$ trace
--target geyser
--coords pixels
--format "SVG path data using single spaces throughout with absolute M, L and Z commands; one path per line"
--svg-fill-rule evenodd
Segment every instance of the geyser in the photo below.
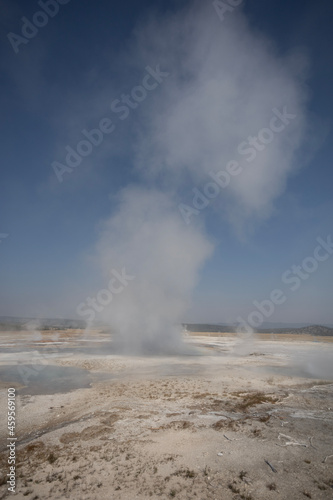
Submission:
M 159 64 L 162 71 L 171 73 L 164 85 L 135 112 L 140 119 L 130 126 L 135 126 L 132 162 L 145 188 L 128 187 L 122 191 L 119 204 L 108 221 L 104 222 L 97 248 L 97 257 L 107 280 L 112 269 L 125 269 L 136 278 L 99 315 L 118 335 L 116 344 L 125 352 L 179 352 L 182 348 L 180 330 L 176 325 L 182 322 L 201 267 L 214 249 L 202 228 L 205 218 L 215 209 L 225 218 L 240 235 L 255 223 L 270 216 L 276 198 L 284 191 L 287 178 L 296 169 L 295 153 L 304 139 L 306 128 L 306 89 L 304 83 L 306 61 L 302 54 L 296 53 L 283 57 L 277 53 L 272 44 L 250 27 L 239 8 L 221 24 L 211 3 L 193 2 L 176 12 L 153 17 L 136 29 L 131 51 L 125 58 L 137 70 L 151 64 Z M 236 158 L 242 170 L 221 194 L 189 224 L 185 223 L 178 209 L 179 203 L 188 201 L 187 194 L 211 181 L 212 172 L 217 173 Z M 272 123 L 273 110 L 286 110 L 291 119 L 286 130 L 267 137 L 267 124 Z M 251 162 L 239 145 L 256 144 L 256 135 L 262 139 Z
M 100 237 L 97 247 L 98 260 L 106 276 L 112 268 L 124 268 L 135 278 L 114 299 L 110 305 L 101 312 L 101 319 L 107 323 L 116 334 L 114 348 L 119 351 L 135 353 L 164 353 L 169 354 L 184 351 L 181 339 L 181 319 L 189 304 L 189 299 L 196 282 L 198 271 L 206 258 L 210 255 L 212 247 L 202 233 L 192 227 L 186 227 L 169 198 L 159 191 L 133 188 L 127 188 L 121 193 L 119 209 L 115 215 L 103 223 Z

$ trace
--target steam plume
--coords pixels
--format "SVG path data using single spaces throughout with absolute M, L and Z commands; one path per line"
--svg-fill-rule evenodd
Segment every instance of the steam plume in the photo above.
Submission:
M 124 346 L 137 351 L 176 351 L 179 347 L 179 334 L 175 326 L 180 321 L 189 301 L 200 268 L 213 249 L 202 229 L 196 225 L 186 226 L 177 211 L 178 202 L 191 191 L 192 186 L 209 180 L 208 173 L 222 170 L 230 160 L 237 159 L 243 170 L 223 193 L 215 207 L 238 228 L 249 222 L 269 217 L 275 200 L 283 191 L 288 177 L 297 167 L 295 153 L 300 145 L 306 129 L 305 107 L 306 95 L 303 81 L 307 63 L 301 54 L 278 55 L 271 42 L 252 30 L 240 10 L 233 12 L 222 24 L 211 4 L 194 3 L 174 14 L 153 17 L 137 29 L 132 52 L 126 58 L 138 67 L 144 68 L 148 62 L 155 61 L 171 75 L 161 89 L 138 109 L 142 125 L 137 135 L 133 163 L 139 170 L 148 187 L 141 189 L 128 188 L 123 191 L 118 210 L 105 224 L 97 248 L 97 255 L 106 274 L 114 267 L 124 267 L 136 278 L 103 314 L 103 318 L 119 332 Z M 239 144 L 269 125 L 274 108 L 282 111 L 284 107 L 294 116 L 286 132 L 276 133 L 271 143 L 257 153 L 253 162 L 239 152 Z
M 121 269 L 125 267 L 127 273 L 134 277 L 126 288 L 114 298 L 114 303 L 101 314 L 103 318 L 120 336 L 117 340 L 118 348 L 132 352 L 154 353 L 158 352 L 173 353 L 180 351 L 180 330 L 177 324 L 189 305 L 189 297 L 195 285 L 199 267 L 211 251 L 211 246 L 200 232 L 190 227 L 185 227 L 169 198 L 159 191 L 129 188 L 122 192 L 119 211 L 111 219 L 104 223 L 97 249 L 98 258 L 106 275 L 114 267 Z

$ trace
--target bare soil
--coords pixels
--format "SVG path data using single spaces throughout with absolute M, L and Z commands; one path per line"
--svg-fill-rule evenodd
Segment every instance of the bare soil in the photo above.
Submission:
M 200 355 L 172 357 L 132 357 L 98 354 L 81 354 L 73 342 L 73 353 L 60 352 L 42 367 L 47 370 L 48 364 L 83 368 L 93 373 L 109 374 L 110 378 L 94 383 L 89 387 L 63 393 L 17 396 L 17 481 L 15 499 L 42 499 L 127 500 L 157 498 L 186 500 L 243 499 L 247 500 L 294 499 L 333 499 L 333 377 L 323 378 L 300 374 L 289 375 L 290 365 L 294 368 L 296 356 L 315 356 L 332 351 L 332 343 L 305 341 L 301 339 L 265 340 L 260 338 L 245 348 L 232 336 L 199 336 L 187 336 L 186 341 L 200 348 Z M 8 435 L 6 423 L 7 388 L 3 385 L 0 394 L 1 417 L 0 430 L 2 451 Z M 9 497 L 6 482 L 8 451 L 0 454 L 0 499 Z M 7 351 L 1 364 L 13 363 L 18 354 Z M 28 359 L 23 348 L 22 359 Z M 18 389 L 25 384 L 15 382 Z

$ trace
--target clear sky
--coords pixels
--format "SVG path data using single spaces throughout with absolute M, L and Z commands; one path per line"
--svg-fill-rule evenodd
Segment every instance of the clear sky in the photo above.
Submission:
M 319 237 L 325 242 L 332 233 L 333 143 L 332 139 L 333 81 L 332 59 L 333 41 L 331 1 L 248 0 L 222 14 L 208 1 L 204 17 L 197 14 L 191 2 L 163 0 L 116 2 L 60 1 L 42 9 L 36 0 L 1 0 L 1 78 L 0 315 L 15 316 L 77 318 L 77 306 L 108 285 L 97 261 L 117 270 L 124 265 L 130 274 L 135 257 L 141 254 L 142 243 L 136 234 L 135 214 L 143 223 L 152 210 L 157 214 L 147 231 L 146 245 L 150 245 L 151 229 L 161 219 L 170 232 L 170 248 L 184 259 L 168 269 L 168 275 L 184 270 L 185 287 L 178 293 L 192 302 L 174 318 L 196 322 L 235 322 L 257 309 L 252 302 L 268 299 L 275 288 L 281 290 L 285 299 L 264 317 L 267 321 L 333 324 L 333 257 L 328 244 L 315 254 Z M 267 143 L 256 154 L 245 174 L 237 174 L 201 211 L 192 204 L 195 188 L 203 192 L 211 173 L 225 169 L 229 160 L 249 161 L 250 155 L 241 154 L 236 146 L 265 128 Z M 275 109 L 281 114 L 285 104 L 288 112 L 298 116 L 280 132 L 266 132 Z M 75 151 L 87 132 L 99 126 L 106 131 L 93 137 L 79 160 L 72 155 L 69 161 L 80 163 L 75 168 L 65 160 L 69 151 Z M 159 243 L 153 246 L 160 257 L 145 275 L 153 285 L 170 254 L 161 257 Z M 104 258 L 108 246 L 124 237 L 124 242 L 116 247 L 114 262 Z M 137 191 L 158 192 L 145 207 Z M 101 224 L 111 218 L 108 238 L 101 236 Z M 193 208 L 188 225 L 179 207 Z M 159 197 L 167 195 L 166 206 L 161 210 Z M 185 242 L 178 236 L 181 227 L 189 238 Z M 22 21 L 22 17 L 41 25 L 36 28 Z M 144 259 L 134 263 L 141 269 L 149 264 Z M 129 104 L 119 102 L 132 92 Z M 48 8 L 52 14 L 33 15 Z M 119 252 L 128 257 L 126 262 L 119 260 Z M 124 236 L 124 226 L 135 228 Z M 133 216 L 130 220 L 124 216 L 131 209 Z M 155 75 L 159 65 L 164 76 Z M 304 263 L 304 270 L 291 269 Z M 133 245 L 133 252 L 123 251 Z

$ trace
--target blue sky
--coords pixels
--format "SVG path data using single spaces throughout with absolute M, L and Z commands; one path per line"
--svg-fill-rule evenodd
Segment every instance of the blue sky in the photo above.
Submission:
M 156 110 L 162 110 L 170 96 L 174 75 L 173 66 L 163 67 L 171 73 L 122 121 L 110 109 L 110 103 L 142 82 L 147 68 L 168 61 L 168 51 L 147 20 L 157 17 L 160 22 L 178 12 L 187 2 L 155 1 L 115 3 L 108 2 L 84 3 L 73 0 L 59 7 L 59 12 L 15 53 L 7 36 L 9 32 L 21 34 L 23 16 L 31 20 L 40 7 L 36 1 L 1 1 L 1 112 L 1 161 L 0 234 L 9 236 L 0 238 L 0 315 L 75 318 L 77 305 L 105 286 L 105 277 L 96 264 L 96 244 L 99 240 L 101 223 L 118 212 L 120 191 L 132 185 L 174 193 L 174 212 L 180 217 L 178 203 L 190 203 L 193 186 L 202 189 L 208 179 L 188 170 L 158 176 L 157 181 L 140 163 L 151 162 L 151 144 L 145 145 L 143 135 L 153 144 L 151 128 L 157 123 Z M 254 310 L 253 301 L 267 299 L 273 289 L 280 288 L 286 293 L 286 302 L 276 307 L 268 321 L 333 324 L 332 300 L 333 256 L 320 263 L 308 279 L 303 280 L 298 290 L 292 293 L 281 281 L 282 274 L 312 255 L 317 245 L 316 238 L 332 236 L 332 111 L 333 107 L 331 50 L 333 46 L 331 23 L 333 8 L 331 2 L 295 1 L 244 1 L 241 8 L 253 35 L 263 37 L 278 60 L 291 52 L 301 55 L 294 60 L 307 60 L 301 85 L 306 89 L 306 103 L 301 106 L 306 112 L 307 132 L 296 151 L 284 185 L 257 217 L 242 221 L 240 231 L 227 215 L 228 207 L 221 198 L 229 196 L 227 189 L 190 222 L 215 246 L 213 252 L 198 268 L 196 285 L 192 291 L 192 305 L 180 315 L 182 320 L 202 322 L 235 322 L 239 316 L 246 317 Z M 95 128 L 103 118 L 113 119 L 116 128 L 70 173 L 65 173 L 60 183 L 51 165 L 56 161 L 64 165 L 67 145 L 74 148 L 83 137 L 81 130 Z M 227 30 L 240 13 L 230 11 L 221 23 L 211 3 L 207 3 L 215 30 Z M 173 184 L 182 175 L 181 183 Z

